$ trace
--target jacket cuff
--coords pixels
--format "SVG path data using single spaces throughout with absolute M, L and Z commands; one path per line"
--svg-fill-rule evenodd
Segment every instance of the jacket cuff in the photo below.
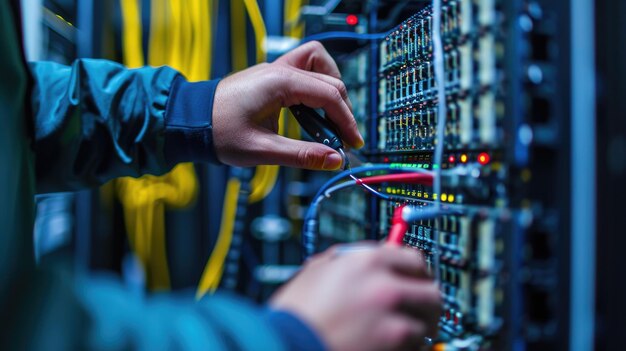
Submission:
M 325 351 L 326 349 L 322 341 L 315 333 L 312 329 L 297 317 L 291 313 L 285 311 L 267 310 L 266 317 L 268 321 L 282 338 L 285 345 L 288 350 L 307 351 Z
M 179 76 L 173 81 L 165 113 L 164 150 L 165 158 L 170 167 L 182 162 L 209 162 L 217 164 L 221 164 L 216 155 L 213 143 L 212 126 L 212 117 L 214 96 L 219 80 L 215 80 L 190 83 L 183 76 Z

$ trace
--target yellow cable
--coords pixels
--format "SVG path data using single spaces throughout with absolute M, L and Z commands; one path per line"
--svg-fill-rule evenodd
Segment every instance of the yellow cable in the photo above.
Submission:
M 212 292 L 219 286 L 224 264 L 234 229 L 234 223 L 236 215 L 236 207 L 239 194 L 239 185 L 236 192 L 230 187 L 234 182 L 240 184 L 236 178 L 231 178 L 224 199 L 224 207 L 218 241 L 208 261 L 200 281 L 196 296 L 198 300 L 208 292 Z M 233 39 L 231 45 L 233 70 L 241 70 L 247 66 L 246 30 L 245 19 L 241 0 L 231 1 L 231 34 Z M 272 190 L 278 177 L 279 167 L 263 165 L 256 167 L 255 175 L 251 181 L 251 192 L 248 201 L 253 203 L 263 200 Z M 266 28 L 258 4 L 255 0 L 243 0 L 244 5 L 250 17 L 256 40 L 256 59 L 257 63 L 266 61 Z M 284 134 L 285 109 L 283 110 L 279 119 L 279 134 Z
M 236 207 L 239 193 L 227 191 L 224 200 L 224 207 L 218 242 L 226 235 L 228 244 L 214 249 L 202 275 L 197 293 L 197 298 L 201 298 L 206 292 L 212 291 L 219 286 L 223 266 L 230 244 L 236 213 L 226 212 L 227 208 Z M 233 62 L 233 69 L 240 70 L 247 66 L 247 56 L 244 8 L 239 0 L 231 1 L 232 58 Z M 258 166 L 251 182 L 251 193 L 248 202 L 257 202 L 266 197 L 274 186 L 278 172 L 278 166 Z M 265 46 L 266 30 L 257 1 L 242 0 L 250 17 L 255 34 L 257 50 L 256 54 L 257 62 L 262 62 L 266 60 Z M 231 178 L 228 183 L 238 181 L 236 178 Z M 221 258 L 219 261 L 216 257 Z
M 302 39 L 304 32 L 304 23 L 300 19 L 300 10 L 304 2 L 301 0 L 291 0 L 289 1 L 285 1 L 284 6 L 284 23 L 285 21 L 284 29 L 285 35 L 293 38 Z M 287 116 L 289 116 L 287 124 L 287 136 L 294 139 L 301 139 L 301 129 L 290 111 Z
M 171 172 L 161 177 L 147 176 L 138 179 L 123 178 L 116 181 L 117 194 L 124 206 L 125 220 L 130 244 L 144 264 L 148 278 L 148 284 L 151 290 L 169 288 L 169 275 L 166 256 L 164 223 L 165 207 L 174 208 L 183 208 L 189 206 L 194 201 L 198 191 L 198 182 L 192 163 L 177 165 Z M 195 17 L 191 23 L 181 16 L 187 12 L 177 0 L 152 0 L 151 36 L 149 43 L 149 60 L 151 65 L 169 64 L 194 80 L 204 80 L 209 78 L 210 68 L 210 27 L 209 2 L 199 0 L 187 15 Z M 124 60 L 127 65 L 143 65 L 141 26 L 138 1 L 121 0 L 124 27 L 123 36 L 125 52 Z
M 140 67 L 144 65 L 144 57 L 142 45 L 137 45 L 137 42 L 141 43 L 142 39 L 142 26 L 140 12 L 140 0 L 122 0 L 120 1 L 124 31 L 123 40 L 123 60 L 128 67 L 135 68 Z
M 215 246 L 203 273 L 196 295 L 198 299 L 205 295 L 208 292 L 213 292 L 219 285 L 223 269 L 224 262 L 230 246 L 234 228 L 234 224 L 236 215 L 237 201 L 241 184 L 239 180 L 235 178 L 231 178 L 227 184 L 225 198 L 232 201 L 225 201 L 225 207 L 223 208 L 222 217 L 219 235 Z
M 284 32 L 286 36 L 301 39 L 304 33 L 304 23 L 300 19 L 300 8 L 307 2 L 302 0 L 284 1 Z M 286 115 L 286 131 L 287 137 L 297 140 L 301 138 L 301 128 L 290 111 Z M 300 218 L 300 214 L 295 211 L 301 208 L 300 196 L 289 196 L 288 214 L 291 219 L 296 220 Z M 301 170 L 294 170 L 292 176 L 297 180 L 301 175 Z M 301 224 L 295 223 L 294 228 L 300 228 Z M 298 230 L 296 236 L 300 233 Z
M 148 43 L 148 61 L 150 65 L 159 66 L 167 64 L 169 57 L 169 50 L 172 46 L 172 38 L 170 30 L 170 20 L 171 14 L 168 0 L 151 0 L 151 11 L 150 34 L 150 39 Z
M 181 69 L 184 68 L 181 62 L 179 61 L 180 57 L 180 51 L 182 48 L 181 42 L 182 42 L 181 17 L 182 10 L 181 9 L 181 2 L 178 0 L 169 0 L 169 7 L 171 12 L 170 21 L 169 31 L 171 36 L 171 46 L 167 52 L 169 53 L 167 64 L 185 74 Z
M 163 216 L 155 218 L 155 212 L 162 208 L 162 204 L 151 197 L 145 185 L 148 179 L 141 179 L 121 178 L 116 183 L 118 195 L 124 207 L 125 220 L 131 246 L 142 262 L 147 273 L 149 288 L 154 289 L 163 289 L 169 287 L 169 273 L 167 269 L 167 262 L 165 256 L 165 248 Z M 144 57 L 142 47 L 142 26 L 140 12 L 140 4 L 138 0 L 120 0 L 123 19 L 123 35 L 124 63 L 131 68 L 136 68 L 144 65 Z M 155 225 L 155 220 L 162 222 Z M 159 258 L 158 253 L 162 254 Z
M 189 19 L 191 19 L 201 15 L 199 12 L 191 13 L 191 9 L 194 2 L 193 0 L 188 0 L 190 1 L 182 2 L 184 6 L 181 6 L 181 19 L 180 23 L 182 35 L 181 48 L 180 53 L 181 57 L 180 60 L 185 73 L 189 80 L 194 80 L 189 76 L 192 72 L 192 59 L 196 56 L 192 54 L 192 43 L 194 34 L 199 34 L 199 28 L 192 28 L 192 26 L 197 26 L 196 22 Z M 179 0 L 174 1 L 180 2 Z
M 256 59 L 257 63 L 266 62 L 266 40 L 267 34 L 265 25 L 258 4 L 256 0 L 243 0 L 252 24 L 253 30 L 255 34 L 256 44 Z
M 284 5 L 284 29 L 285 35 L 299 39 L 303 37 L 304 31 L 304 24 L 299 17 L 301 8 L 305 1 L 299 0 L 291 0 L 289 1 L 285 1 Z
M 189 79 L 193 81 L 205 80 L 210 78 L 210 68 L 212 64 L 210 52 L 212 44 L 212 39 L 210 34 L 212 29 L 211 16 L 209 16 L 210 1 L 204 0 L 192 0 L 189 7 L 190 13 L 190 21 L 193 34 L 190 59 Z
M 228 181 L 223 203 L 223 210 L 217 242 L 208 260 L 200 279 L 195 298 L 199 299 L 207 293 L 215 291 L 219 285 L 221 278 L 225 259 L 229 250 L 234 228 L 234 223 L 236 219 L 236 209 L 239 195 L 240 181 L 236 178 L 232 178 Z M 247 44 L 245 26 L 245 14 L 243 4 L 240 0 L 235 0 L 230 3 L 231 19 L 231 53 L 233 69 L 238 71 L 247 67 Z
M 251 181 L 251 193 L 249 197 L 249 202 L 254 203 L 262 200 L 270 193 L 274 186 L 278 176 L 279 170 L 278 166 L 261 165 L 256 168 L 255 174 Z M 243 0 L 245 7 L 250 19 L 255 36 L 256 46 L 256 59 L 257 63 L 266 62 L 266 40 L 267 34 L 264 22 L 258 4 L 256 0 Z M 282 121 L 279 121 L 279 126 L 282 126 Z
M 247 38 L 246 31 L 245 10 L 244 5 L 242 0 L 233 0 L 230 5 L 231 35 L 232 38 L 231 43 L 231 58 L 233 71 L 237 71 L 245 69 L 248 65 L 247 56 Z

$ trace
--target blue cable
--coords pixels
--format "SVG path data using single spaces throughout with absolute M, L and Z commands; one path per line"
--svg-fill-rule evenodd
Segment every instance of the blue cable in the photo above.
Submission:
M 384 165 L 378 165 L 358 167 L 348 170 L 342 172 L 338 174 L 329 180 L 319 189 L 314 198 L 315 199 L 323 195 L 326 190 L 331 186 L 338 181 L 348 177 L 353 173 L 361 173 L 371 171 L 378 171 L 395 169 L 396 168 L 391 166 L 393 165 L 388 164 Z
M 315 40 L 319 41 L 336 40 L 365 40 L 374 41 L 383 39 L 392 32 L 390 31 L 382 33 L 359 33 L 343 31 L 332 31 L 328 32 L 325 32 L 313 34 L 309 36 L 303 38 L 300 42 L 300 44 Z
M 304 261 L 314 254 L 316 249 L 317 225 L 317 208 L 324 197 L 325 191 L 335 183 L 351 175 L 349 174 L 366 172 L 371 171 L 388 170 L 392 169 L 391 165 L 379 165 L 377 166 L 373 166 L 357 167 L 350 170 L 343 171 L 330 179 L 321 187 L 313 198 L 313 202 L 306 212 L 302 234 L 303 261 Z
M 381 165 L 377 165 L 358 167 L 348 170 L 342 172 L 333 177 L 324 184 L 315 195 L 313 202 L 305 214 L 304 223 L 302 234 L 303 262 L 304 261 L 314 254 L 316 250 L 317 228 L 318 224 L 317 217 L 317 211 L 321 201 L 325 198 L 324 193 L 335 183 L 355 173 L 359 173 L 375 171 L 388 171 L 392 170 L 402 172 L 415 172 L 424 173 L 425 170 L 398 166 L 398 165 L 387 164 Z

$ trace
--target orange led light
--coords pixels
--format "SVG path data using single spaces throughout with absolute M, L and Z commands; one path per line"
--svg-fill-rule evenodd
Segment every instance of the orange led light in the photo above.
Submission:
M 466 154 L 462 154 L 460 157 L 460 161 L 463 163 L 466 163 L 468 160 L 468 156 Z
M 481 165 L 485 165 L 489 163 L 490 159 L 490 155 L 484 152 L 478 155 L 478 161 Z

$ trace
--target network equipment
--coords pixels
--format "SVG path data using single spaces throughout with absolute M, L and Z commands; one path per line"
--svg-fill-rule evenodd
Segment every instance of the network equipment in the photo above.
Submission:
M 545 350 L 565 347 L 558 335 L 565 321 L 557 311 L 563 306 L 553 297 L 567 279 L 558 279 L 559 265 L 568 255 L 554 252 L 555 241 L 565 230 L 567 216 L 546 191 L 560 192 L 557 167 L 566 165 L 555 151 L 567 144 L 558 142 L 554 127 L 559 115 L 556 87 L 563 82 L 556 64 L 556 7 L 535 1 L 443 0 L 439 12 L 429 3 L 393 29 L 383 38 L 339 60 L 360 129 L 367 135 L 368 147 L 357 156 L 364 162 L 439 176 L 439 191 L 429 184 L 390 181 L 375 185 L 376 196 L 355 186 L 341 191 L 326 192 L 327 201 L 315 202 L 313 211 L 319 211 L 319 232 L 323 243 L 385 238 L 388 233 L 396 207 L 407 205 L 432 214 L 409 224 L 403 243 L 423 254 L 441 289 L 444 307 L 440 320 L 440 335 L 432 340 L 434 349 L 457 350 Z M 436 44 L 441 44 L 443 76 L 438 78 Z M 387 172 L 372 168 L 370 176 Z M 441 23 L 439 34 L 434 31 L 434 23 Z

